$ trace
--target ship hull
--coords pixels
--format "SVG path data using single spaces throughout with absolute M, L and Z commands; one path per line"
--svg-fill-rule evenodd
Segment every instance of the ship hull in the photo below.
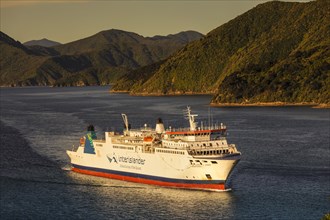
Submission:
M 220 191 L 226 190 L 225 183 L 231 171 L 240 159 L 240 155 L 226 159 L 214 158 L 201 160 L 186 154 L 182 155 L 169 155 L 158 153 L 148 155 L 134 152 L 129 154 L 125 151 L 119 150 L 115 152 L 105 152 L 100 148 L 96 148 L 97 154 L 94 155 L 82 153 L 82 147 L 78 152 L 66 151 L 71 159 L 72 171 L 79 173 L 96 176 L 144 184 L 148 184 L 166 187 Z M 125 155 L 125 160 L 118 155 Z M 139 160 L 133 158 L 140 158 Z
M 145 175 L 134 173 L 125 172 L 96 168 L 81 166 L 75 164 L 71 164 L 73 165 L 72 171 L 83 174 L 101 177 L 131 182 L 151 185 L 155 185 L 164 187 L 179 188 L 192 189 L 207 190 L 216 191 L 220 191 L 229 190 L 225 188 L 225 180 L 195 180 L 175 179 L 159 177 L 157 176 Z

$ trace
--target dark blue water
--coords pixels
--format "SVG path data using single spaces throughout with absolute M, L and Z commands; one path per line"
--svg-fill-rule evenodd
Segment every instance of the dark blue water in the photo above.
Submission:
M 1 219 L 188 219 L 320 219 L 330 210 L 330 109 L 314 109 L 307 107 L 281 107 L 209 108 L 210 96 L 152 97 L 134 97 L 123 94 L 110 94 L 107 87 L 63 88 L 1 88 L 1 112 L 0 197 Z M 166 126 L 187 126 L 182 112 L 188 104 L 202 121 L 224 122 L 228 127 L 228 142 L 236 144 L 243 156 L 230 178 L 229 184 L 233 191 L 219 193 L 187 190 L 171 189 L 88 176 L 71 172 L 68 165 L 69 161 L 64 151 L 77 144 L 89 124 L 95 124 L 99 137 L 106 130 L 122 130 L 121 113 L 126 113 L 133 127 L 139 127 L 146 123 L 154 127 L 157 118 L 161 116 Z

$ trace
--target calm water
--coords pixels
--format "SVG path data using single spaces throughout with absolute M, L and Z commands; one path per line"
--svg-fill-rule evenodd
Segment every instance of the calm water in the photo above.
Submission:
M 88 87 L 84 88 L 1 88 L 1 139 L 0 182 L 1 192 L 0 201 L 0 219 L 319 219 L 330 210 L 330 109 L 314 109 L 307 107 L 286 107 L 208 108 L 210 96 L 156 97 L 132 97 L 125 94 L 108 94 L 108 87 Z M 186 190 L 170 189 L 82 175 L 70 171 L 65 151 L 76 145 L 90 123 L 95 125 L 99 136 L 103 136 L 103 131 L 113 129 L 120 131 L 122 127 L 121 113 L 126 113 L 133 127 L 139 127 L 146 123 L 153 126 L 158 116 L 163 119 L 165 126 L 187 126 L 182 112 L 188 104 L 205 124 L 208 120 L 226 123 L 229 132 L 228 141 L 236 144 L 243 156 L 241 161 L 232 174 L 229 183 L 233 191 L 220 193 Z M 208 112 L 212 112 L 210 120 Z

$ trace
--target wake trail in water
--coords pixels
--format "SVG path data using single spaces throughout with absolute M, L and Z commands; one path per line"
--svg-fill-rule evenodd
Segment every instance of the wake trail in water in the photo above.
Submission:
M 47 184 L 56 184 L 72 186 L 102 187 L 121 188 L 144 188 L 140 186 L 129 186 L 104 183 L 95 179 L 92 183 L 90 178 L 86 179 L 82 179 L 77 182 L 77 178 L 73 178 L 69 176 L 71 172 L 71 166 L 67 164 L 61 167 L 54 162 L 40 155 L 30 147 L 28 141 L 23 138 L 19 131 L 12 127 L 6 125 L 0 120 L 1 135 L 0 162 L 0 175 L 2 180 L 14 180 L 20 182 L 40 183 Z M 15 137 L 15 142 L 11 141 Z
M 58 181 L 54 181 L 39 179 L 33 179 L 16 177 L 2 176 L 1 176 L 3 181 L 4 180 L 6 179 L 21 182 L 37 183 L 48 184 L 64 185 L 71 186 L 79 186 L 94 187 L 113 188 L 118 188 L 137 189 L 143 189 L 147 187 L 137 186 L 130 186 L 111 184 L 102 184 L 95 182 L 97 183 L 80 183 L 74 182 Z

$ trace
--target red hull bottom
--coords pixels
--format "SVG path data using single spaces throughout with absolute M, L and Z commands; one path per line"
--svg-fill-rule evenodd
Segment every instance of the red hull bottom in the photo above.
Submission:
M 125 176 L 100 172 L 87 170 L 77 168 L 73 167 L 75 168 L 72 168 L 72 171 L 79 173 L 95 176 L 108 178 L 126 181 L 145 184 L 162 186 L 165 187 L 181 188 L 190 189 L 208 190 L 215 191 L 226 191 L 225 186 L 226 185 L 222 183 L 216 184 L 198 184 L 182 183 L 178 183 L 166 182 L 154 180 Z

